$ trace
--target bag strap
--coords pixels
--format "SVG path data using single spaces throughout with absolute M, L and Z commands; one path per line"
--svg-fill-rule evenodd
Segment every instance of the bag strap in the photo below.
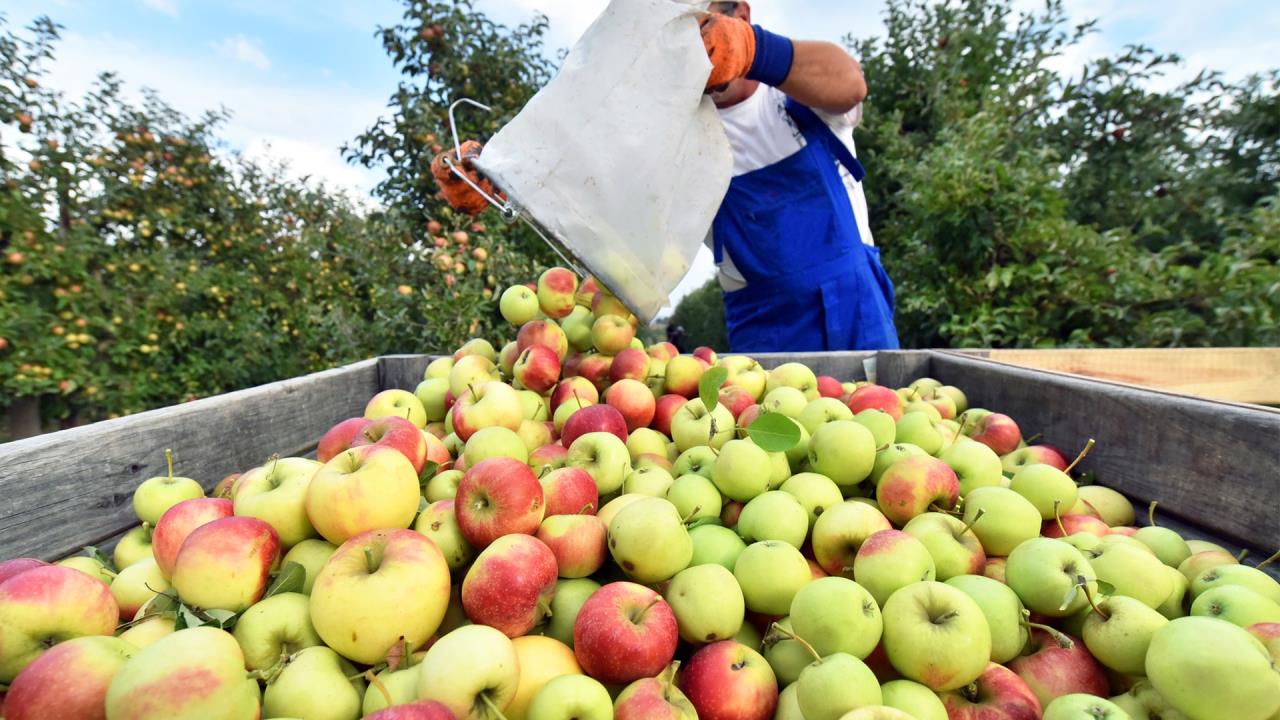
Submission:
M 818 141 L 849 171 L 856 181 L 861 182 L 866 174 L 865 168 L 823 120 L 811 109 L 788 96 L 786 103 L 786 110 L 796 122 L 800 130 L 809 141 Z

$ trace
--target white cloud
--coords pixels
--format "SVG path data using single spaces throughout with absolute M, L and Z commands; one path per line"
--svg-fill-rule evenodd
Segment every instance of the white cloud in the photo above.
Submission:
M 251 65 L 261 70 L 268 70 L 271 66 L 270 60 L 263 51 L 243 34 L 238 34 L 231 37 L 226 38 L 212 46 L 220 55 Z
M 175 18 L 179 15 L 176 0 L 142 0 L 143 5 L 150 9 Z

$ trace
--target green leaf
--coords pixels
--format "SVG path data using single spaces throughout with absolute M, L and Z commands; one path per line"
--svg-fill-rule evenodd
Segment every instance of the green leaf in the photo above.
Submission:
M 289 561 L 279 571 L 263 596 L 264 599 L 282 593 L 299 592 L 303 589 L 305 582 L 305 568 L 297 562 Z
M 714 367 L 703 373 L 699 381 L 699 397 L 708 411 L 714 411 L 718 403 L 719 388 L 728 380 L 728 370 L 722 367 Z
M 1059 609 L 1061 611 L 1067 610 L 1076 600 L 1080 591 L 1080 585 L 1072 585 L 1065 595 L 1063 602 Z
M 432 461 L 427 461 L 424 465 L 422 470 L 419 474 L 418 478 L 420 487 L 425 487 L 428 481 L 436 475 L 439 467 L 439 463 Z
M 1096 579 L 1095 582 L 1099 592 L 1104 595 L 1108 596 L 1112 596 L 1116 595 L 1116 587 L 1110 583 L 1100 579 Z
M 784 452 L 792 448 L 800 442 L 801 435 L 799 426 L 789 418 L 779 413 L 769 413 L 763 414 L 747 428 L 747 434 L 753 442 L 767 452 Z
M 231 629 L 235 624 L 239 617 L 239 613 L 221 609 L 209 609 L 202 613 L 209 618 L 207 624 L 216 626 L 222 629 L 227 630 Z
M 179 606 L 176 620 L 175 621 L 175 631 L 178 630 L 201 627 L 207 623 L 195 610 L 184 604 Z
M 84 549 L 88 555 L 96 560 L 106 568 L 114 572 L 119 571 L 115 567 L 111 558 L 100 549 L 94 546 L 86 546 Z

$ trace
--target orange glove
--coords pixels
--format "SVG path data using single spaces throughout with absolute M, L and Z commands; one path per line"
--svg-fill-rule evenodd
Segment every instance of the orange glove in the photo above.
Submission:
M 458 156 L 455 150 L 449 149 L 438 154 L 431 163 L 431 173 L 439 185 L 446 201 L 453 208 L 474 216 L 491 206 L 489 202 L 478 192 L 455 174 L 445 163 L 445 156 L 452 156 L 457 167 Z M 461 144 L 461 167 L 468 177 L 487 193 L 498 197 L 491 182 L 481 177 L 473 166 L 472 160 L 480 156 L 483 145 L 475 141 L 466 141 Z
M 756 37 L 752 26 L 747 22 L 738 18 L 720 14 L 710 14 L 700 22 L 702 40 L 713 67 L 706 86 L 708 90 L 726 85 L 732 81 L 746 77 L 754 62 L 756 49 Z

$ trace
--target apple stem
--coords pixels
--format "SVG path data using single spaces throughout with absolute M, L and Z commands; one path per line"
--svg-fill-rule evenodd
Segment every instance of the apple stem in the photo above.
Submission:
M 367 670 L 363 676 L 369 683 L 380 691 L 386 702 L 387 707 L 394 705 L 394 700 L 385 684 L 374 674 L 372 670 Z
M 1043 436 L 1043 432 L 1039 432 L 1028 438 L 1025 438 L 1024 441 L 1027 445 L 1030 445 Z
M 682 524 L 687 524 L 691 522 L 696 514 L 701 510 L 701 506 L 698 505 L 693 508 L 689 514 L 682 519 Z
M 586 503 L 580 510 L 578 514 L 583 515 L 588 514 L 594 507 L 592 503 Z
M 776 622 L 771 624 L 770 630 L 781 634 L 788 638 L 797 642 L 809 652 L 815 659 L 815 661 L 821 661 L 822 657 L 811 644 L 796 634 L 782 627 Z
M 1078 576 L 1078 582 L 1088 602 L 1094 611 L 1105 620 L 1109 620 L 1109 614 L 1105 612 L 1097 605 L 1089 588 L 1088 583 L 1083 576 Z
M 957 535 L 957 538 L 961 537 L 973 527 L 983 516 L 986 512 L 984 508 L 980 508 L 972 519 L 966 523 Z
M 1274 562 L 1280 558 L 1280 550 L 1263 561 L 1254 568 L 1261 569 Z
M 362 549 L 366 560 L 368 572 L 371 574 L 375 573 L 378 569 L 378 564 L 374 556 L 373 549 L 367 546 Z
M 1153 527 L 1157 526 L 1156 525 L 1155 516 L 1155 511 L 1158 504 L 1158 501 L 1153 500 L 1149 505 L 1148 513 L 1148 517 L 1149 525 Z
M 1029 628 L 1034 628 L 1042 630 L 1050 634 L 1062 649 L 1070 649 L 1074 647 L 1074 642 L 1069 636 L 1050 626 L 1044 624 L 1027 621 L 1026 624 Z
M 173 454 L 171 449 L 165 448 L 165 453 L 168 469 L 168 479 L 172 481 L 173 477 Z
M 143 529 L 143 536 L 145 542 L 150 543 L 152 539 L 153 529 L 151 525 L 144 521 L 141 525 Z
M 1242 563 L 1245 558 L 1250 554 L 1248 549 L 1245 548 L 1240 551 L 1236 557 L 1237 563 Z
M 675 680 L 680 664 L 680 660 L 675 660 L 665 668 L 658 678 L 663 688 L 665 696 L 675 685 Z
M 484 703 L 493 714 L 500 720 L 507 720 L 501 710 L 485 692 L 481 692 L 479 696 Z
M 1062 522 L 1060 511 L 1061 501 L 1060 499 L 1055 499 L 1053 503 L 1054 515 L 1055 522 L 1065 538 L 1068 535 Z
M 1073 461 L 1068 466 L 1064 471 L 1068 476 L 1078 463 L 1080 463 L 1089 452 L 1095 444 L 1095 439 L 1091 438 L 1087 441 L 1085 446 Z

